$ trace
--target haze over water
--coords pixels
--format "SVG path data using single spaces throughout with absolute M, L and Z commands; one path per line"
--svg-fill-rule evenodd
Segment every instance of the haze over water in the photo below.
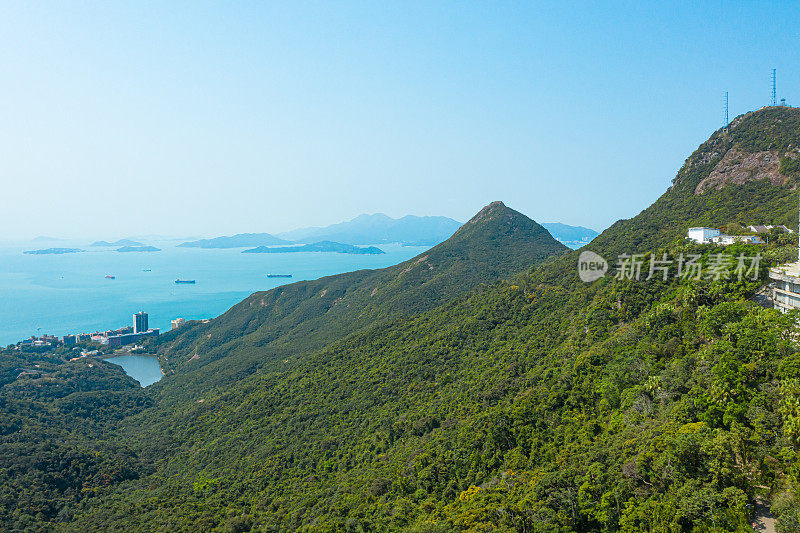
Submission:
M 148 313 L 150 326 L 167 331 L 173 318 L 200 319 L 218 316 L 253 292 L 289 283 L 355 270 L 381 268 L 401 262 L 423 251 L 428 247 L 406 247 L 398 245 L 379 245 L 387 254 L 369 255 L 321 253 L 243 254 L 241 249 L 210 249 L 176 248 L 176 242 L 152 243 L 163 251 L 150 253 L 121 253 L 108 249 L 87 248 L 85 244 L 67 244 L 59 242 L 33 245 L 0 245 L 0 345 L 11 344 L 33 335 L 52 334 L 60 336 L 69 333 L 101 331 L 131 324 L 132 314 L 142 309 Z M 51 247 L 75 246 L 90 250 L 83 253 L 56 255 L 24 255 L 23 250 Z M 174 284 L 176 278 L 197 280 L 196 284 Z M 275 273 L 294 275 L 291 279 L 266 277 Z M 115 275 L 115 280 L 105 279 L 104 275 Z

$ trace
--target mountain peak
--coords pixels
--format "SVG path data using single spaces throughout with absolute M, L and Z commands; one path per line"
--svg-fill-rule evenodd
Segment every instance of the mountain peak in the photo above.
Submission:
M 459 229 L 455 235 L 463 234 L 472 230 L 473 228 L 483 226 L 491 222 L 504 219 L 510 224 L 514 221 L 527 221 L 535 226 L 540 227 L 538 224 L 524 215 L 508 207 L 501 201 L 494 201 L 484 207 L 463 225 Z M 522 225 L 529 225 L 524 223 Z
M 367 213 L 359 215 L 348 222 L 376 221 L 380 221 L 382 222 L 387 221 L 391 221 L 396 220 L 384 213 L 380 213 L 369 214 Z
M 797 186 L 800 181 L 800 109 L 781 106 L 773 106 L 750 112 L 735 118 L 726 129 L 717 130 L 690 155 L 678 172 L 671 187 L 653 204 L 631 219 L 618 221 L 593 241 L 593 248 L 601 250 L 606 257 L 621 253 L 645 252 L 681 240 L 689 227 L 700 226 L 719 227 L 732 223 L 743 225 L 784 225 L 797 228 Z
M 493 201 L 481 209 L 469 222 L 477 221 L 487 216 L 489 216 L 503 212 L 512 211 L 501 201 Z

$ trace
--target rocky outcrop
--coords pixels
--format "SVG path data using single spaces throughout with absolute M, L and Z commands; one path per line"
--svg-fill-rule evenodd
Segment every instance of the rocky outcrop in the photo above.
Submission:
M 780 157 L 776 151 L 761 151 L 753 153 L 744 153 L 734 147 L 727 152 L 707 177 L 700 181 L 695 190 L 696 196 L 712 189 L 721 189 L 729 185 L 740 185 L 750 181 L 768 179 L 772 185 L 778 186 L 786 184 L 789 178 L 780 173 Z

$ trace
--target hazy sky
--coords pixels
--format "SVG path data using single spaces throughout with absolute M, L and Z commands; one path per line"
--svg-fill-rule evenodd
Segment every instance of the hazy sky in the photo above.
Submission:
M 778 68 L 778 96 L 800 106 L 800 2 L 521 2 L 517 3 L 347 2 L 20 2 L 0 1 L 0 171 L 4 209 L 0 210 L 0 238 L 41 235 L 110 238 L 139 234 L 197 235 L 280 230 L 338 222 L 366 212 L 446 215 L 464 221 L 489 201 L 500 200 L 537 220 L 586 225 L 598 229 L 639 212 L 665 190 L 686 157 L 722 123 L 722 92 L 730 91 L 731 117 L 769 103 L 771 68 Z

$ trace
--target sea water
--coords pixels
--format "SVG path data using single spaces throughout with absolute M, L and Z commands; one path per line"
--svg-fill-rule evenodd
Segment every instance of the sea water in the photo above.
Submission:
M 132 324 L 132 315 L 141 310 L 149 313 L 149 326 L 168 331 L 174 318 L 197 319 L 214 318 L 255 291 L 267 290 L 281 285 L 354 270 L 382 268 L 404 261 L 424 251 L 428 247 L 407 247 L 399 245 L 377 245 L 387 253 L 379 255 L 364 255 L 329 253 L 243 254 L 242 248 L 224 249 L 176 248 L 177 242 L 149 243 L 163 250 L 159 252 L 117 252 L 113 249 L 87 247 L 85 243 L 58 243 L 0 245 L 0 345 L 4 346 L 34 335 L 50 334 L 58 335 L 110 330 Z M 49 247 L 80 247 L 87 252 L 56 255 L 25 255 L 22 251 Z M 196 280 L 196 284 L 174 284 L 176 278 Z M 293 278 L 268 278 L 267 274 L 292 274 Z M 113 275 L 116 279 L 106 279 L 105 275 Z

